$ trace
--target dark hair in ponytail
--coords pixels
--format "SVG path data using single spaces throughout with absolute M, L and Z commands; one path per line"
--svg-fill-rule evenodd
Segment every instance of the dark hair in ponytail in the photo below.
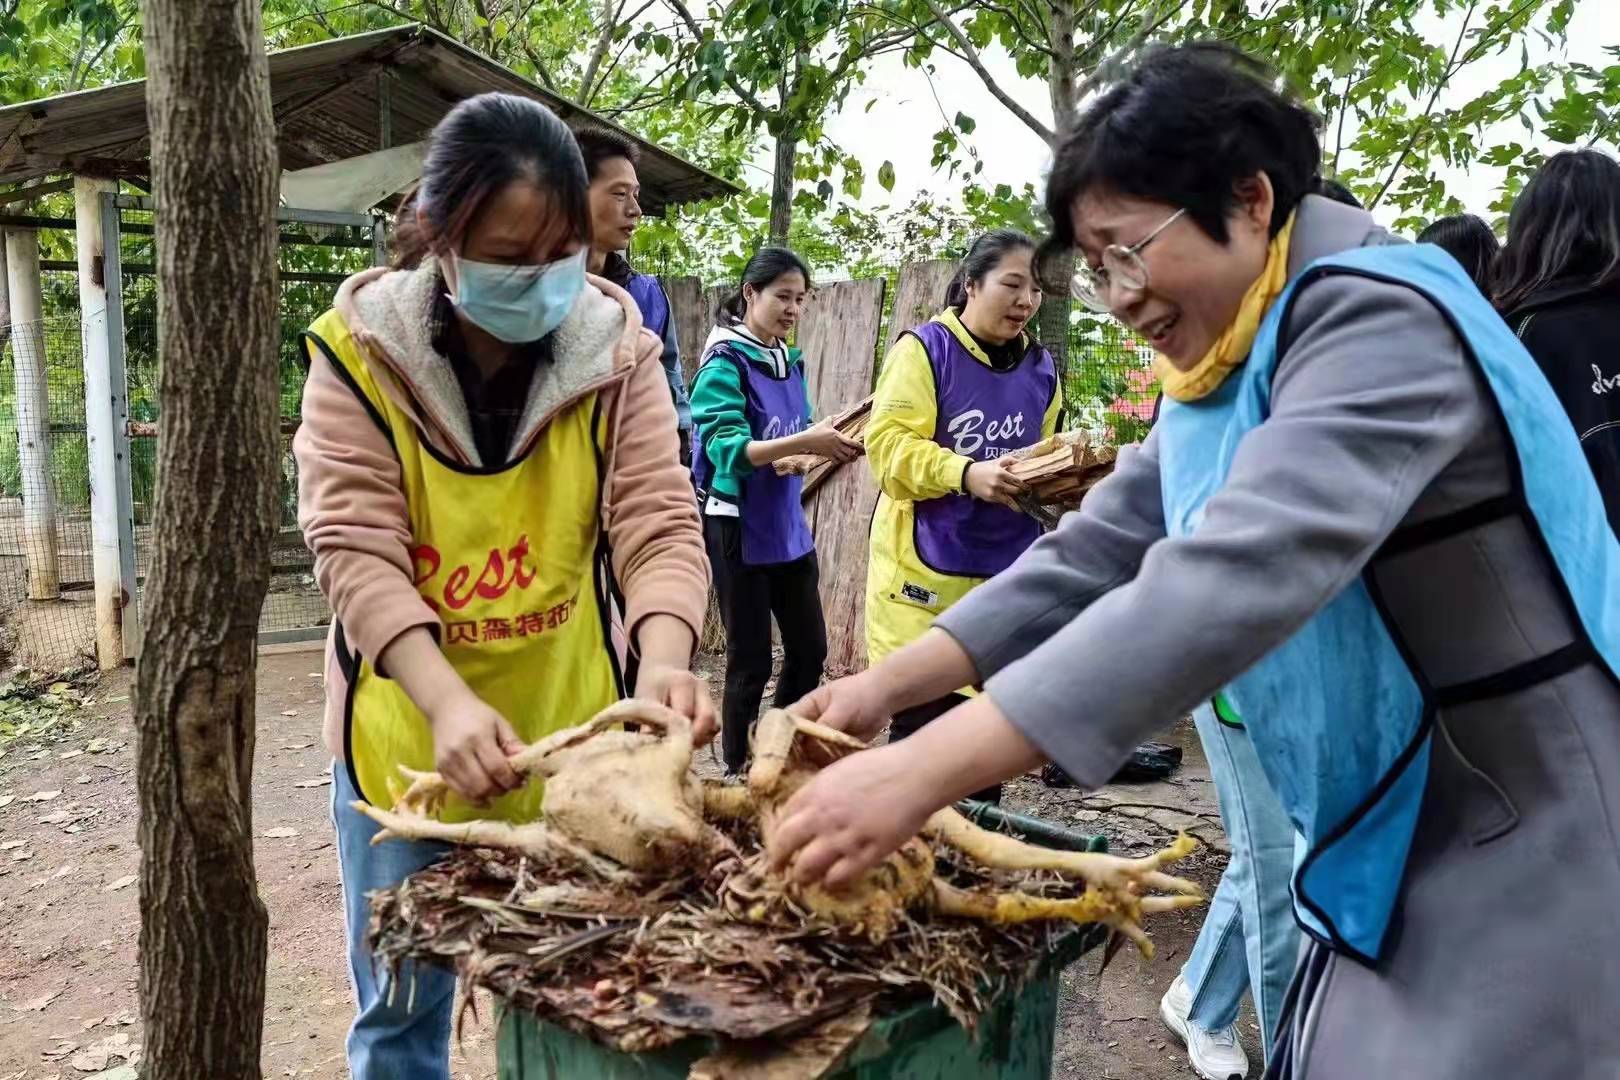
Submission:
M 399 205 L 394 226 L 395 267 L 414 269 L 428 253 L 457 248 L 476 215 L 491 197 L 514 180 L 528 180 L 550 196 L 553 211 L 566 219 L 577 239 L 588 244 L 592 236 L 586 170 L 572 132 L 553 112 L 532 99 L 504 93 L 487 93 L 461 101 L 441 120 L 431 133 L 419 184 Z
M 968 300 L 967 287 L 968 283 L 979 284 L 1010 254 L 1019 251 L 1034 251 L 1036 247 L 1034 240 L 1020 231 L 1010 228 L 1000 228 L 981 235 L 973 243 L 957 272 L 947 287 L 944 300 L 946 306 L 962 313 Z
M 716 311 L 715 322 L 720 326 L 734 325 L 743 321 L 747 309 L 741 286 L 751 285 L 757 290 L 763 289 L 786 274 L 796 272 L 803 276 L 807 289 L 812 285 L 809 267 L 801 257 L 787 248 L 766 246 L 760 249 L 750 258 L 745 266 L 737 289 L 721 302 Z

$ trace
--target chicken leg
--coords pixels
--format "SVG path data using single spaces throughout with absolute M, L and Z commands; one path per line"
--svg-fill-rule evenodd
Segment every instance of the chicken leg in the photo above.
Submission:
M 541 822 L 518 825 L 501 821 L 479 820 L 451 823 L 385 810 L 357 801 L 353 806 L 384 828 L 371 839 L 374 844 L 392 838 L 434 841 L 517 851 L 538 859 L 562 858 L 576 862 L 606 881 L 632 881 L 636 876 L 606 858 L 601 857 Z
M 1182 833 L 1170 846 L 1150 855 L 1133 859 L 1093 852 L 1076 852 L 1042 848 L 978 826 L 949 807 L 934 814 L 924 825 L 923 834 L 957 849 L 985 867 L 1012 870 L 1051 870 L 1066 878 L 1077 879 L 1104 890 L 1136 890 L 1146 887 L 1203 899 L 1202 891 L 1196 883 L 1161 872 L 1160 867 L 1187 857 L 1197 848 L 1198 841 Z

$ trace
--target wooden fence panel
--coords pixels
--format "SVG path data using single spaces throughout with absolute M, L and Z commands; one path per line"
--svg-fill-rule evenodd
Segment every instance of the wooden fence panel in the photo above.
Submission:
M 894 306 L 884 338 L 885 351 L 893 346 L 902 333 L 930 319 L 944 307 L 944 294 L 959 265 L 949 259 L 907 264 L 902 268 L 898 280 Z
M 812 496 L 804 508 L 815 536 L 821 578 L 820 590 L 828 634 L 827 675 L 834 678 L 865 668 L 864 608 L 869 525 L 878 493 L 864 459 L 838 469 Z M 869 395 L 874 379 L 874 356 L 881 324 L 885 283 L 884 279 L 834 283 L 819 288 L 801 320 L 798 341 L 807 365 L 807 378 L 816 416 L 827 416 Z
M 881 322 L 886 281 L 879 279 L 837 282 L 817 287 L 802 315 L 796 340 L 805 357 L 807 381 L 814 413 L 818 418 L 831 415 L 867 396 L 873 386 L 874 354 Z
M 707 336 L 710 320 L 703 308 L 704 290 L 697 276 L 683 276 L 663 279 L 663 284 L 668 297 L 675 326 L 680 359 L 686 386 L 690 388 L 701 355 L 702 345 Z

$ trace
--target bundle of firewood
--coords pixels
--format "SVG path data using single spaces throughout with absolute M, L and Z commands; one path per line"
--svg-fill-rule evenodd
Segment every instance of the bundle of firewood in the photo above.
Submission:
M 1087 433 L 1082 430 L 1057 434 L 1032 446 L 1007 455 L 1016 462 L 1011 468 L 1012 474 L 1025 483 L 1027 490 L 1018 500 L 1024 511 L 1050 529 L 1063 513 L 1078 507 L 1084 494 L 1112 472 L 1118 449 L 1105 445 L 1093 445 Z
M 814 454 L 802 454 L 781 458 L 774 462 L 774 468 L 778 475 L 798 474 L 804 477 L 801 498 L 807 498 L 839 466 L 830 459 Z M 836 414 L 830 420 L 832 426 L 841 433 L 855 441 L 864 443 L 864 433 L 871 416 L 873 398 L 869 396 Z

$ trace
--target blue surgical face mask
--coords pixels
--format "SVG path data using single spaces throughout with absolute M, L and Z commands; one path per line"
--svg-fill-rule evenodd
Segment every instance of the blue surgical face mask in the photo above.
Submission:
M 574 254 L 541 266 L 492 264 L 454 257 L 457 274 L 456 292 L 450 297 L 459 311 L 470 321 L 504 343 L 517 344 L 538 340 L 557 327 L 570 311 L 583 288 L 587 251 L 583 248 Z

